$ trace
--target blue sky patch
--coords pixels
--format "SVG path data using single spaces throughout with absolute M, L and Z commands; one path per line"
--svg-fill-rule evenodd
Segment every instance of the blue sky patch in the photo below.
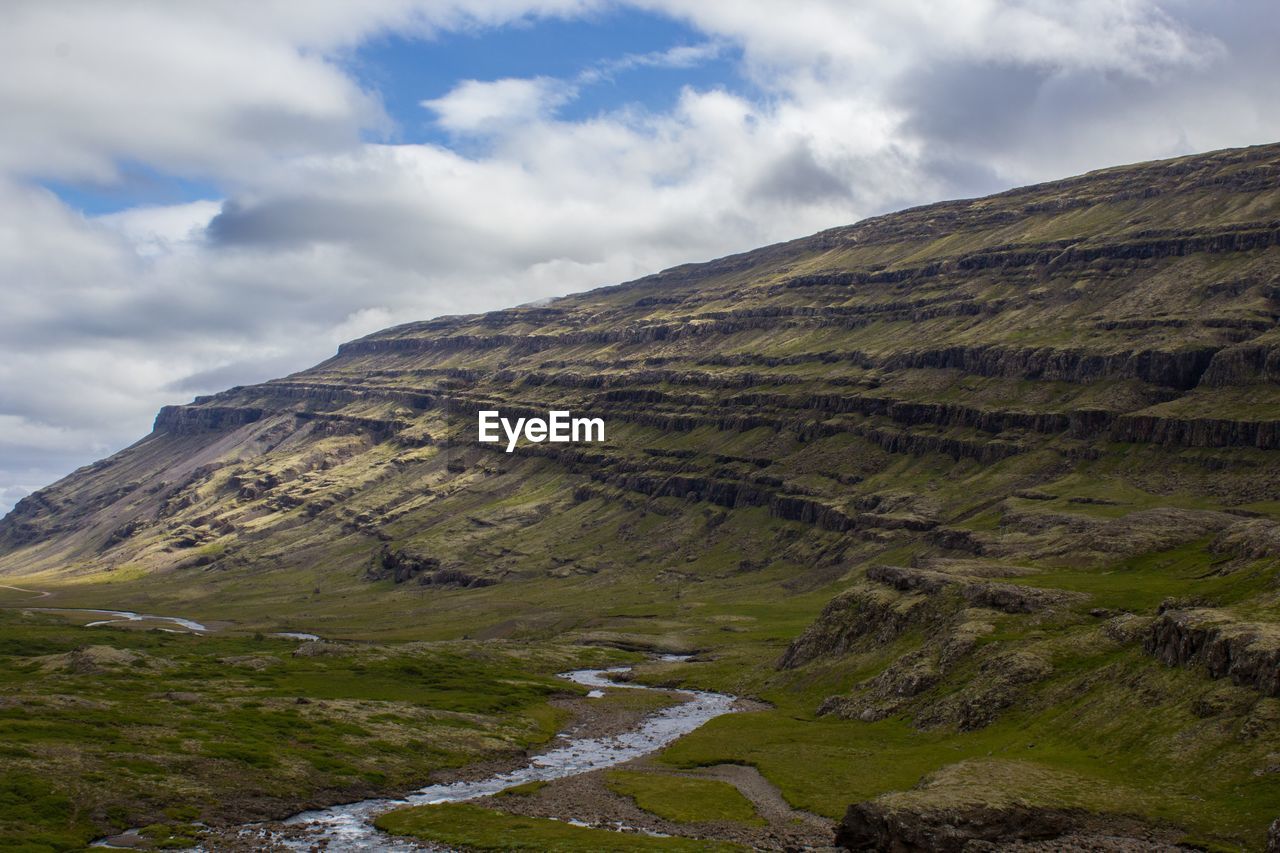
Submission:
M 113 183 L 42 181 L 42 185 L 56 194 L 64 203 L 92 217 L 135 207 L 181 204 L 201 200 L 216 200 L 223 194 L 213 182 L 167 174 L 141 163 L 130 161 L 116 163 L 120 178 Z
M 605 72 L 597 81 L 580 84 L 577 97 L 560 108 L 557 115 L 566 120 L 580 120 L 630 104 L 655 112 L 667 110 L 676 100 L 682 87 L 743 89 L 747 86 L 736 71 L 740 53 L 736 45 L 718 44 L 716 54 L 693 65 L 668 68 L 636 61 L 617 68 L 625 58 L 656 54 L 676 48 L 709 44 L 703 34 L 672 18 L 630 9 L 620 9 L 575 19 L 547 18 L 495 29 L 448 33 L 430 40 L 388 35 L 363 45 L 348 62 L 348 70 L 365 88 L 380 92 L 386 110 L 400 128 L 397 142 L 449 144 L 449 137 L 434 124 L 434 115 L 420 103 L 443 96 L 463 80 L 550 77 L 572 82 L 590 70 Z

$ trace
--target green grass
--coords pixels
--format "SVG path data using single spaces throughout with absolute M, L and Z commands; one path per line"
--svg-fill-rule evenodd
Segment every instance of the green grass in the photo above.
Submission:
M 606 783 L 614 793 L 631 798 L 639 808 L 663 818 L 680 823 L 693 823 L 705 821 L 729 821 L 759 825 L 765 824 L 752 805 L 733 785 L 718 780 L 686 778 L 664 774 L 620 771 L 608 773 Z
M 665 838 L 580 827 L 558 821 L 510 815 L 468 804 L 452 803 L 400 809 L 378 817 L 374 823 L 378 828 L 391 833 L 478 851 L 538 851 L 542 853 L 628 853 L 632 851 L 669 851 L 673 853 L 718 853 L 745 849 L 737 845 L 683 838 Z
M 1220 844 L 1259 845 L 1280 801 L 1280 778 L 1270 771 L 1267 756 L 1280 748 L 1280 731 L 1273 720 L 1280 714 L 1280 703 L 1185 670 L 1165 668 L 1134 649 L 1082 649 L 1074 659 L 1065 650 L 1055 661 L 1055 676 L 989 727 L 967 733 L 945 728 L 921 732 L 902 716 L 869 723 L 814 717 L 807 702 L 787 703 L 775 710 L 728 715 L 716 719 L 667 748 L 659 758 L 677 768 L 732 763 L 751 764 L 777 786 L 791 805 L 838 819 L 849 804 L 915 788 L 926 777 L 962 762 L 1011 761 L 1013 770 L 996 785 L 991 774 L 973 773 L 960 789 L 973 803 L 1014 795 L 1047 805 L 1068 804 L 1095 811 L 1135 814 L 1185 827 L 1197 836 Z M 1197 696 L 1227 695 L 1239 710 L 1205 720 L 1188 711 Z M 1270 721 L 1246 739 L 1237 734 L 1247 719 Z M 1142 713 L 1134 713 L 1134 695 L 1144 696 Z
M 70 792 L 60 789 L 50 780 L 7 766 L 0 776 L 0 849 L 25 853 L 78 849 L 93 836 L 94 829 L 87 813 L 75 801 Z
M 1220 606 L 1229 606 L 1252 598 L 1266 591 L 1275 581 L 1276 567 L 1273 561 L 1259 561 L 1231 572 L 1219 573 L 1216 569 L 1230 558 L 1209 552 L 1207 539 L 1166 551 L 1140 555 L 1103 569 L 1088 571 L 1051 571 L 1009 579 L 1014 582 L 1040 587 L 1064 589 L 1089 594 L 1089 607 L 1101 607 L 1151 613 L 1165 600 L 1171 598 L 1200 598 Z
M 872 724 L 853 724 L 832 718 L 796 719 L 776 710 L 721 716 L 662 752 L 662 761 L 678 767 L 708 766 L 725 763 L 744 763 L 754 766 L 781 790 L 791 806 L 838 819 L 850 803 L 872 798 L 882 792 L 913 786 L 923 774 L 963 755 L 937 749 L 944 738 L 918 734 L 900 720 L 888 720 Z
M 77 850 L 91 839 L 137 826 L 176 826 L 163 843 L 177 844 L 189 821 L 244 823 L 277 808 L 277 797 L 303 802 L 316 796 L 346 801 L 421 785 L 433 771 L 520 752 L 548 741 L 565 722 L 565 712 L 546 701 L 554 696 L 584 691 L 552 674 L 583 663 L 616 660 L 619 656 L 600 649 L 509 648 L 502 644 L 350 645 L 336 655 L 293 657 L 297 642 L 230 635 L 195 636 L 123 629 L 77 627 L 51 615 L 0 610 L 0 739 L 3 749 L 0 795 L 0 849 Z M 138 655 L 135 665 L 91 662 L 80 649 L 92 644 Z

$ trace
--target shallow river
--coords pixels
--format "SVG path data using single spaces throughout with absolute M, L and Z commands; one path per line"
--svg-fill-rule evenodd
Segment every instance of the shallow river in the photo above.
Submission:
M 532 781 L 549 781 L 616 765 L 657 751 L 714 718 L 734 711 L 735 696 L 702 691 L 680 690 L 688 700 L 646 716 L 636 728 L 619 734 L 599 737 L 558 737 L 560 745 L 535 755 L 523 767 L 479 780 L 426 786 L 402 798 L 377 798 L 296 814 L 283 822 L 289 829 L 279 833 L 257 824 L 244 827 L 240 834 L 245 841 L 270 842 L 301 851 L 326 842 L 329 849 L 347 851 L 385 851 L 393 853 L 439 849 L 385 835 L 372 826 L 372 820 L 382 813 L 405 806 L 462 801 L 497 793 L 507 788 Z M 123 622 L 158 622 L 201 634 L 211 629 L 201 623 L 184 618 L 106 609 L 29 607 L 32 611 L 100 613 L 108 618 L 87 623 L 87 627 Z M 631 667 L 623 666 L 604 669 L 585 669 L 563 673 L 559 676 L 589 688 L 589 697 L 602 697 L 606 689 L 654 690 L 644 685 L 614 681 L 610 676 L 626 673 Z M 299 632 L 279 632 L 277 636 L 316 641 L 318 636 Z M 111 846 L 111 840 L 102 839 L 93 846 Z M 667 660 L 683 660 L 679 656 L 663 656 Z
M 293 849 L 306 850 L 321 842 L 328 842 L 329 849 L 348 851 L 422 851 L 424 846 L 388 836 L 374 828 L 371 821 L 380 814 L 398 807 L 460 801 L 493 794 L 526 782 L 559 779 L 614 765 L 657 751 L 714 718 L 733 711 L 734 696 L 700 691 L 679 691 L 690 699 L 650 715 L 635 729 L 616 735 L 603 737 L 561 738 L 563 744 L 532 757 L 526 766 L 476 781 L 426 786 L 401 799 L 374 799 L 296 814 L 284 823 L 305 833 L 305 837 L 283 837 L 259 827 L 245 827 L 244 837 L 275 841 Z M 610 688 L 649 690 L 645 685 L 613 682 L 609 677 L 630 670 L 626 666 L 607 669 L 587 669 L 564 673 L 559 676 L 595 690 Z

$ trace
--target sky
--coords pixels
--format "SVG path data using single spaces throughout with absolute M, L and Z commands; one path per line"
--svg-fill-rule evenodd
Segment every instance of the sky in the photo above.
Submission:
M 215 4 L 132 0 L 5 0 L 0 18 L 0 513 L 26 494 L 145 435 L 159 406 L 300 370 L 331 355 L 339 343 L 400 322 L 506 307 L 626 280 L 681 263 L 710 259 L 916 204 L 987 193 L 1117 164 L 1280 140 L 1280 8 L 1271 0 L 369 0 L 223 0 Z

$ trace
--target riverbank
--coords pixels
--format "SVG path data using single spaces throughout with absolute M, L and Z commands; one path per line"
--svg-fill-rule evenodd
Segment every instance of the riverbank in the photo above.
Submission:
M 564 721 L 562 731 L 548 745 L 553 747 L 573 739 L 614 737 L 637 728 L 644 718 L 681 702 L 674 691 L 645 691 L 617 690 L 604 697 L 566 696 L 552 698 L 548 704 L 561 714 Z M 314 843 L 316 834 L 310 827 L 281 818 L 256 824 L 251 827 L 235 826 L 210 830 L 209 837 L 221 849 L 236 851 L 296 849 L 298 843 L 309 841 Z M 433 785 L 475 784 L 502 774 L 509 774 L 528 764 L 531 756 L 524 754 L 511 754 L 473 762 L 461 767 L 442 769 L 431 774 L 428 781 Z M 421 789 L 420 785 L 374 799 L 391 802 L 404 799 Z M 301 804 L 290 815 L 305 811 L 306 804 Z
M 271 844 L 288 850 L 331 846 L 345 850 L 400 850 L 372 824 L 379 816 L 399 808 L 446 802 L 461 802 L 492 795 L 517 786 L 547 782 L 610 767 L 651 754 L 717 716 L 735 711 L 736 697 L 700 691 L 669 691 L 637 684 L 615 684 L 611 678 L 629 671 L 627 666 L 600 669 L 586 669 L 562 673 L 560 678 L 590 689 L 583 711 L 598 703 L 606 707 L 612 694 L 656 694 L 678 700 L 641 716 L 632 726 L 621 727 L 618 713 L 600 715 L 590 711 L 555 739 L 549 748 L 535 753 L 521 766 L 478 779 L 467 779 L 430 785 L 397 800 L 378 798 L 298 814 L 280 823 L 243 827 L 235 836 L 258 845 L 260 849 Z M 404 849 L 415 849 L 410 841 Z

